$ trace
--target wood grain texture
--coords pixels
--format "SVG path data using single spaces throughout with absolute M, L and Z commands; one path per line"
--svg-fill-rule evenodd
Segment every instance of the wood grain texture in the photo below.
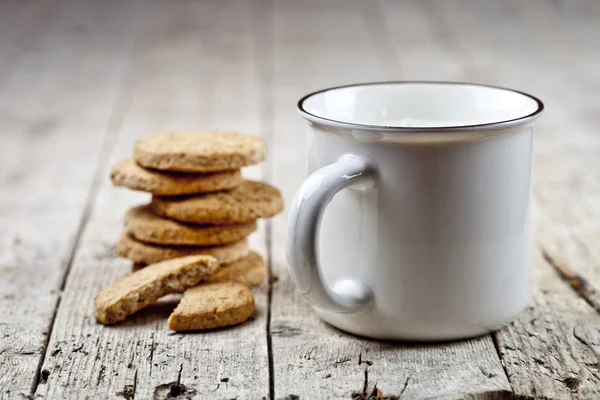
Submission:
M 302 398 L 346 398 L 364 386 L 364 369 L 357 360 L 370 360 L 369 383 L 403 398 L 575 398 L 600 399 L 600 229 L 600 112 L 600 51 L 600 2 L 592 0 L 446 1 L 245 0 L 233 2 L 136 0 L 131 2 L 0 0 L 0 311 L 0 399 L 33 396 L 39 398 L 165 398 L 173 381 L 184 384 L 196 398 L 283 398 L 294 393 Z M 129 272 L 130 265 L 113 251 L 127 207 L 146 201 L 148 196 L 109 186 L 109 165 L 130 155 L 136 138 L 166 129 L 206 128 L 240 130 L 266 137 L 270 156 L 264 164 L 246 169 L 246 176 L 271 180 L 283 190 L 287 205 L 304 177 L 305 131 L 293 105 L 301 95 L 330 85 L 386 79 L 466 80 L 512 87 L 540 96 L 548 108 L 536 126 L 533 199 L 535 239 L 531 304 L 516 321 L 492 337 L 438 345 L 404 345 L 366 340 L 347 335 L 321 322 L 290 282 L 284 256 L 285 214 L 266 224 L 252 237 L 251 246 L 271 258 L 275 281 L 254 290 L 259 313 L 255 320 L 235 328 L 200 334 L 170 334 L 165 323 L 178 298 L 171 296 L 117 327 L 98 326 L 92 318 L 92 299 L 99 287 Z
M 10 55 L 17 55 L 13 52 L 20 52 L 21 44 L 26 41 L 39 25 L 38 21 L 46 11 L 44 2 L 40 0 L 32 0 L 24 2 L 16 1 L 5 1 L 0 4 L 0 71 L 2 71 L 4 65 L 4 61 L 11 58 Z M 60 9 L 61 4 L 55 3 L 55 7 Z
M 254 289 L 257 311 L 256 318 L 237 327 L 201 333 L 174 334 L 167 329 L 167 318 L 179 299 L 172 296 L 138 313 L 123 323 L 113 327 L 100 326 L 93 318 L 93 298 L 98 289 L 130 271 L 131 263 L 116 256 L 113 247 L 120 233 L 127 208 L 148 200 L 146 195 L 111 186 L 108 176 L 111 164 L 130 155 L 135 141 L 144 136 L 164 130 L 189 128 L 230 129 L 260 135 L 257 108 L 259 104 L 256 75 L 258 59 L 254 52 L 252 13 L 247 2 L 156 2 L 145 3 L 144 31 L 133 61 L 134 79 L 122 122 L 115 128 L 109 162 L 102 166 L 99 176 L 100 187 L 67 282 L 43 367 L 48 377 L 39 385 L 36 395 L 47 398 L 110 398 L 126 395 L 141 399 L 168 398 L 173 381 L 187 386 L 187 394 L 202 398 L 264 398 L 269 396 L 267 344 L 266 340 L 267 284 Z M 251 237 L 250 246 L 266 256 L 264 226 Z M 245 175 L 258 179 L 262 174 L 260 165 L 243 170 Z
M 560 33 L 566 38 L 565 50 L 569 49 L 581 55 L 581 62 L 560 64 L 561 75 L 573 86 L 566 92 L 550 84 L 552 100 L 561 110 L 561 118 L 556 120 L 553 127 L 556 137 L 546 142 L 544 147 L 537 154 L 538 171 L 534 194 L 538 207 L 539 243 L 550 263 L 571 286 L 596 309 L 600 312 L 600 249 L 598 245 L 600 238 L 600 140 L 597 129 L 600 123 L 598 84 L 596 83 L 597 74 L 593 72 L 600 64 L 600 55 L 596 48 L 600 37 L 600 26 L 584 22 L 600 19 L 600 3 L 583 1 L 579 2 L 560 2 L 553 9 L 554 27 L 561 21 L 578 22 L 572 28 Z
M 42 33 L 30 37 L 14 50 L 0 76 L 2 87 L 0 94 L 0 193 L 0 364 L 0 398 L 14 398 L 28 395 L 37 382 L 36 372 L 46 347 L 47 339 L 65 273 L 86 204 L 101 145 L 106 134 L 106 126 L 118 94 L 132 42 L 128 29 L 119 29 L 118 22 L 133 16 L 133 7 L 120 7 L 121 16 L 108 22 L 102 20 L 107 15 L 99 5 L 91 5 L 84 11 L 94 13 L 98 18 L 87 21 L 84 28 L 88 34 L 72 34 L 78 30 L 83 10 L 75 7 L 63 8 L 58 2 L 55 17 L 47 21 Z M 101 64 L 97 62 L 110 47 L 112 57 Z M 87 57 L 81 57 L 80 50 L 87 47 Z M 95 107 L 81 107 L 92 103 Z
M 600 143 L 593 127 L 597 121 L 597 94 L 587 85 L 593 81 L 589 67 L 599 61 L 590 40 L 600 33 L 590 25 L 581 24 L 585 29 L 573 27 L 564 21 L 584 21 L 600 15 L 600 9 L 595 2 L 516 2 L 472 3 L 473 7 L 463 3 L 455 3 L 440 10 L 448 23 L 449 40 L 456 45 L 469 65 L 468 73 L 475 80 L 522 89 L 538 95 L 544 100 L 548 109 L 537 125 L 534 160 L 534 234 L 537 247 L 533 265 L 531 305 L 517 320 L 497 335 L 497 344 L 515 395 L 520 398 L 598 398 L 597 346 L 598 342 L 598 294 L 598 254 L 594 254 L 594 239 L 598 237 L 598 164 Z M 582 54 L 581 63 L 572 63 L 560 54 Z M 578 291 L 579 297 L 561 280 L 561 276 Z M 582 297 L 595 307 L 590 307 Z
M 435 345 L 404 345 L 366 340 L 347 335 L 323 323 L 296 291 L 288 275 L 284 252 L 285 215 L 275 219 L 273 229 L 273 255 L 274 269 L 279 278 L 273 285 L 271 332 L 272 338 L 275 399 L 294 394 L 304 398 L 349 398 L 352 392 L 361 391 L 364 383 L 364 368 L 358 364 L 359 356 L 374 363 L 369 369 L 370 386 L 376 383 L 383 392 L 408 398 L 510 398 L 510 387 L 490 336 L 468 341 Z M 349 82 L 412 78 L 403 74 L 404 67 L 411 72 L 418 60 L 405 60 L 405 55 L 431 46 L 428 61 L 438 65 L 446 62 L 445 54 L 437 53 L 436 40 L 420 34 L 436 25 L 437 21 L 430 19 L 425 10 L 396 3 L 380 3 L 381 9 L 377 10 L 358 2 L 344 9 L 337 1 L 304 2 L 302 6 L 294 2 L 278 1 L 275 6 L 274 46 L 276 79 L 273 83 L 274 121 L 274 182 L 289 200 L 305 176 L 304 165 L 305 135 L 302 128 L 303 123 L 291 106 L 297 99 L 310 90 Z M 438 70 L 420 60 L 419 78 L 433 78 Z M 437 79 L 456 79 L 461 70 L 450 69 Z M 299 34 L 310 20 L 310 34 Z M 371 34 L 365 33 L 365 25 L 372 28 Z M 339 49 L 353 49 L 349 53 Z
M 532 299 L 527 309 L 511 324 L 496 334 L 499 350 L 516 398 L 551 399 L 574 398 L 591 399 L 600 397 L 600 375 L 598 368 L 600 353 L 600 317 L 596 311 L 563 282 L 538 250 L 533 258 L 532 283 Z

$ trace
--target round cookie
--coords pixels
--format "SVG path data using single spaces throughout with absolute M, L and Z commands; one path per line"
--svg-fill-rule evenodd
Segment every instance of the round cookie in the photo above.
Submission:
M 249 165 L 259 163 L 265 159 L 266 147 L 263 140 L 251 135 L 238 133 L 207 131 L 191 131 L 173 132 L 154 135 L 139 140 L 135 145 L 133 157 L 136 162 L 145 167 L 162 170 L 194 172 L 206 172 L 237 169 Z
M 181 221 L 204 224 L 223 225 L 241 223 L 253 221 L 259 218 L 270 217 L 280 212 L 283 208 L 283 200 L 279 191 L 266 183 L 245 180 L 240 185 L 228 192 L 211 193 L 204 195 L 175 198 L 160 197 L 154 196 L 151 203 L 152 210 L 159 215 Z
M 142 167 L 132 160 L 122 160 L 113 166 L 111 170 L 110 177 L 113 185 L 126 187 L 135 190 L 143 191 L 158 195 L 179 195 L 212 192 L 231 189 L 239 184 L 242 180 L 240 170 L 231 170 L 209 173 L 193 173 L 167 172 L 147 169 Z
M 175 258 L 192 255 L 207 255 L 215 257 L 222 264 L 228 264 L 247 256 L 249 252 L 246 239 L 228 245 L 203 247 L 199 246 L 163 246 L 141 242 L 133 238 L 126 233 L 123 233 L 116 245 L 116 250 L 120 255 L 137 263 L 151 264 Z
M 209 246 L 236 242 L 246 237 L 256 230 L 256 222 L 252 221 L 245 223 L 229 225 L 203 225 L 183 223 L 160 217 L 153 213 L 149 205 L 142 205 L 130 209 L 125 216 L 125 230 L 136 239 L 146 242 L 159 244 Z
M 228 281 L 240 283 L 249 287 L 258 285 L 264 281 L 268 275 L 268 270 L 262 258 L 258 253 L 251 251 L 249 255 L 246 257 L 227 265 L 222 265 L 220 269 L 205 279 L 206 282 L 223 282 Z
M 233 282 L 220 282 L 204 284 L 186 290 L 180 302 L 168 319 L 168 328 L 175 331 L 185 331 L 211 329 L 239 324 L 255 315 L 255 305 L 252 293 L 247 286 Z

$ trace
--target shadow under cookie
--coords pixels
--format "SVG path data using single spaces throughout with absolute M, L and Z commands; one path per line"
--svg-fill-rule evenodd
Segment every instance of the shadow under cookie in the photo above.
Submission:
M 170 259 L 192 255 L 209 255 L 214 257 L 222 264 L 228 264 L 238 260 L 248 255 L 249 251 L 246 239 L 222 246 L 182 246 L 160 245 L 145 243 L 135 239 L 124 231 L 116 245 L 117 252 L 122 256 L 131 260 L 137 263 L 151 264 Z

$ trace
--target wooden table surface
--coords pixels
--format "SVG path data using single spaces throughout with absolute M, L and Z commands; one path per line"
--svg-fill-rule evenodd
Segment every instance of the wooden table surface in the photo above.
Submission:
M 0 12 L 0 398 L 168 398 L 164 385 L 177 380 L 199 399 L 294 399 L 348 399 L 363 387 L 364 373 L 358 358 L 371 361 L 369 384 L 402 398 L 600 398 L 600 1 L 344 1 L 340 0 L 206 1 L 74 1 L 2 0 Z M 537 94 L 548 106 L 535 132 L 534 239 L 531 304 L 516 321 L 497 333 L 471 340 L 440 344 L 402 344 L 367 340 L 343 334 L 320 321 L 294 289 L 287 272 L 284 251 L 285 213 L 263 224 L 250 243 L 268 259 L 273 279 L 256 290 L 257 319 L 234 328 L 199 334 L 174 334 L 165 328 L 174 301 L 161 302 L 116 327 L 98 326 L 91 313 L 96 290 L 130 271 L 130 263 L 114 253 L 126 208 L 148 200 L 146 195 L 112 187 L 107 175 L 112 163 L 129 156 L 136 139 L 158 131 L 196 127 L 244 131 L 265 137 L 270 149 L 267 162 L 246 170 L 247 176 L 265 179 L 281 188 L 288 204 L 304 177 L 305 129 L 295 110 L 295 101 L 310 90 L 352 82 L 402 79 L 462 80 L 507 86 Z

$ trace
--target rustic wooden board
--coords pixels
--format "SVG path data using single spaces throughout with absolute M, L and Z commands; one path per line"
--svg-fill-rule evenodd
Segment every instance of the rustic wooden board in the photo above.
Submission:
M 538 210 L 538 244 L 550 265 L 556 269 L 563 279 L 570 283 L 574 290 L 600 312 L 600 250 L 598 246 L 600 239 L 600 199 L 600 140 L 579 140 L 575 139 L 571 143 L 549 146 L 545 154 L 539 154 L 537 159 L 538 171 L 534 194 Z M 576 125 L 586 124 L 585 120 Z M 571 128 L 564 125 L 564 129 Z
M 9 1 L 0 2 L 0 332 L 0 399 L 34 395 L 47 398 L 150 397 L 178 379 L 200 398 L 281 398 L 294 393 L 304 398 L 346 398 L 363 387 L 364 375 L 358 356 L 374 363 L 369 369 L 369 383 L 404 398 L 505 398 L 513 393 L 519 398 L 599 398 L 600 229 L 600 139 L 598 135 L 600 3 L 592 0 L 528 1 L 317 1 L 163 2 L 156 0 L 125 2 Z M 540 95 L 549 109 L 536 126 L 534 205 L 535 244 L 531 305 L 518 319 L 493 337 L 440 345 L 403 345 L 365 340 L 343 334 L 321 322 L 295 290 L 287 274 L 284 251 L 285 214 L 264 225 L 252 239 L 252 246 L 270 256 L 277 280 L 254 291 L 259 311 L 256 320 L 236 328 L 204 334 L 171 335 L 164 323 L 177 298 L 169 298 L 116 328 L 99 327 L 91 316 L 92 298 L 102 285 L 128 272 L 129 265 L 112 251 L 126 208 L 148 199 L 144 195 L 110 187 L 107 176 L 110 164 L 127 156 L 136 138 L 167 128 L 209 127 L 240 130 L 264 136 L 270 143 L 270 159 L 261 167 L 248 168 L 247 175 L 271 180 L 282 189 L 288 203 L 304 177 L 305 132 L 293 106 L 297 98 L 311 90 L 349 82 L 387 79 L 469 80 L 513 87 Z
M 572 398 L 591 399 L 600 397 L 600 375 L 598 371 L 600 344 L 600 316 L 585 300 L 577 296 L 544 259 L 538 250 L 534 256 L 532 276 L 532 300 L 529 307 L 512 323 L 497 334 L 498 347 L 515 395 L 519 398 Z
M 344 334 L 320 321 L 294 288 L 287 271 L 284 250 L 285 220 L 284 216 L 275 219 L 273 230 L 273 255 L 274 269 L 279 278 L 273 285 L 271 332 L 272 339 L 275 399 L 292 394 L 305 398 L 349 398 L 352 392 L 363 390 L 364 370 L 358 363 L 359 356 L 374 363 L 369 369 L 371 386 L 375 383 L 385 393 L 410 397 L 477 398 L 510 397 L 510 387 L 490 336 L 451 344 L 427 345 L 403 345 L 365 340 Z M 438 65 L 447 61 L 443 54 L 436 52 L 435 39 L 421 33 L 436 24 L 419 8 L 397 6 L 399 3 L 382 3 L 379 11 L 357 4 L 344 10 L 336 1 L 302 4 L 281 1 L 276 3 L 274 44 L 276 79 L 273 83 L 275 168 L 273 174 L 274 183 L 282 189 L 289 201 L 305 176 L 304 159 L 305 137 L 302 123 L 292 106 L 300 96 L 313 89 L 351 82 L 390 79 L 413 78 L 412 74 L 404 75 L 404 70 L 420 72 L 419 79 L 434 78 L 436 69 L 419 59 L 404 59 L 404 53 L 412 54 L 422 48 L 430 48 L 425 59 Z M 462 70 L 454 68 L 442 73 L 437 79 L 456 79 Z M 300 34 L 306 21 L 311 21 L 310 34 Z M 364 30 L 364 26 L 379 27 L 369 36 Z M 458 64 L 453 54 L 448 57 Z
M 119 17 L 107 18 L 106 7 L 95 3 L 88 6 L 85 11 L 97 16 L 85 25 L 88 34 L 76 34 L 83 9 L 74 7 L 59 8 L 38 35 L 33 35 L 12 51 L 0 76 L 0 146 L 2 154 L 0 158 L 0 308 L 0 397 L 28 396 L 37 383 L 40 359 L 44 353 L 58 297 L 77 233 L 85 212 L 90 186 L 106 130 L 106 122 L 111 114 L 126 67 L 126 61 L 132 42 L 131 29 L 118 24 L 133 17 L 135 8 L 115 6 L 120 13 Z M 112 51 L 112 57 L 99 63 L 109 47 Z M 87 48 L 87 57 L 81 57 L 80 50 Z
M 534 169 L 534 231 L 536 250 L 532 280 L 532 303 L 520 318 L 497 335 L 499 350 L 515 395 L 525 398 L 598 398 L 598 374 L 597 370 L 598 322 L 597 312 L 571 290 L 552 267 L 558 270 L 586 300 L 600 310 L 597 291 L 594 286 L 598 280 L 598 254 L 594 254 L 594 239 L 598 237 L 598 160 L 600 156 L 600 143 L 592 127 L 597 119 L 590 107 L 598 96 L 585 86 L 590 80 L 589 64 L 599 60 L 589 39 L 599 35 L 600 29 L 573 29 L 565 20 L 580 21 L 600 15 L 600 8 L 590 2 L 564 2 L 552 3 L 542 2 L 499 3 L 469 6 L 463 3 L 441 10 L 450 24 L 449 40 L 457 45 L 471 65 L 470 73 L 478 80 L 522 89 L 540 95 L 549 110 L 537 124 Z M 582 63 L 573 63 L 559 54 L 583 54 Z M 481 32 L 477 35 L 469 35 L 468 30 Z
M 92 315 L 94 296 L 98 289 L 130 271 L 131 263 L 116 256 L 113 247 L 122 227 L 122 218 L 127 208 L 148 199 L 146 195 L 112 187 L 108 179 L 110 165 L 120 159 L 129 157 L 136 139 L 157 131 L 195 127 L 241 130 L 260 135 L 259 106 L 260 101 L 256 73 L 260 61 L 255 52 L 253 15 L 248 3 L 200 2 L 162 3 L 153 1 L 146 32 L 139 45 L 132 67 L 135 71 L 134 91 L 127 101 L 127 111 L 113 134 L 109 162 L 100 169 L 98 194 L 67 282 L 43 367 L 47 377 L 39 386 L 36 394 L 48 398 L 70 398 L 79 397 L 102 398 L 119 396 L 141 398 L 168 398 L 170 382 L 180 382 L 199 398 L 265 398 L 269 396 L 268 359 L 266 336 L 267 310 L 267 283 L 254 290 L 258 313 L 254 320 L 237 327 L 204 333 L 175 334 L 166 329 L 166 320 L 178 300 L 175 295 L 143 311 L 124 323 L 113 327 L 105 327 L 96 323 Z M 263 228 L 251 238 L 251 246 L 266 255 L 266 237 Z M 244 173 L 258 179 L 262 174 L 260 167 L 250 167 Z
M 19 51 L 19 44 L 23 42 L 27 37 L 29 32 L 35 29 L 34 27 L 39 26 L 36 22 L 39 14 L 43 14 L 44 3 L 40 0 L 27 1 L 29 2 L 8 1 L 0 4 L 0 71 L 3 69 L 5 61 L 13 51 Z
M 557 68 L 568 88 L 549 85 L 550 96 L 560 111 L 551 128 L 554 135 L 537 154 L 538 173 L 534 193 L 538 205 L 539 243 L 550 263 L 571 286 L 596 309 L 600 312 L 600 249 L 598 245 L 600 238 L 600 140 L 597 129 L 599 122 L 598 105 L 600 101 L 596 84 L 591 83 L 596 79 L 600 58 L 597 44 L 600 39 L 600 25 L 581 23 L 600 19 L 600 6 L 598 2 L 583 1 L 579 2 L 560 2 L 554 9 L 553 27 L 565 21 L 573 24 L 573 29 L 565 29 L 560 34 L 568 40 L 563 49 L 582 54 L 578 63 L 567 62 L 559 64 Z

